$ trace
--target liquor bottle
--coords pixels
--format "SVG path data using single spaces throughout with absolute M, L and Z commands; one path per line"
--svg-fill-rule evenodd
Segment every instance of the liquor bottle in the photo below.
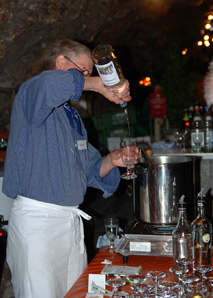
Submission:
M 125 89 L 126 81 L 123 74 L 122 69 L 119 63 L 118 62 L 113 49 L 111 45 L 104 44 L 102 45 L 98 45 L 92 52 L 92 56 L 97 70 L 99 75 L 101 78 L 105 87 L 110 89 L 115 95 L 116 96 L 120 97 L 120 93 Z M 120 104 L 120 106 L 124 108 L 128 105 L 125 101 L 124 103 Z
M 202 188 L 202 189 L 198 195 L 197 206 L 197 216 L 190 226 L 192 226 L 192 230 L 194 246 L 193 251 L 194 259 L 195 261 L 194 266 L 207 265 L 211 265 L 211 257 L 212 235 L 212 225 L 210 221 L 205 217 L 205 201 L 204 188 Z
M 192 249 L 193 242 L 192 235 L 192 230 L 190 225 L 188 222 L 186 210 L 186 203 L 184 200 L 185 196 L 183 194 L 180 199 L 178 203 L 178 214 L 179 212 L 177 224 L 172 233 L 173 245 L 173 259 L 174 267 L 178 266 L 179 261 L 183 259 L 188 260 L 192 260 L 193 255 L 192 254 L 193 250 Z
M 205 152 L 211 152 L 213 147 L 213 125 L 211 111 L 209 106 L 205 106 L 205 110 L 204 125 L 204 132 L 205 144 L 204 142 L 205 148 Z
M 203 124 L 203 120 L 200 114 L 199 108 L 197 105 L 194 110 L 195 110 L 195 112 L 192 123 L 191 136 L 191 147 L 193 151 L 198 152 L 203 150 L 204 146 L 204 133 Z

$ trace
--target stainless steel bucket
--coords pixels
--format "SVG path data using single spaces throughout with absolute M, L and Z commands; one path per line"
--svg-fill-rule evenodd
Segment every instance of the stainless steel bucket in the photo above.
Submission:
M 138 177 L 139 181 L 139 207 L 140 221 L 147 223 L 165 225 L 176 224 L 178 215 L 177 205 L 178 201 L 183 194 L 185 195 L 185 199 L 187 203 L 188 209 L 187 207 L 188 212 L 193 218 L 194 214 L 194 201 L 195 197 L 194 182 L 194 158 L 192 157 L 176 155 L 160 155 L 151 157 L 151 164 L 149 164 L 146 171 Z

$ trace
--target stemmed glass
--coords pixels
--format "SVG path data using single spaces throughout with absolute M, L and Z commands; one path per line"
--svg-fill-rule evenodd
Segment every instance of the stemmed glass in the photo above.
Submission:
M 123 164 L 127 167 L 127 169 L 126 173 L 122 174 L 121 177 L 123 179 L 129 180 L 131 179 L 135 179 L 137 176 L 132 169 L 133 164 L 134 165 L 136 151 L 135 153 L 136 142 L 134 140 L 130 139 L 126 139 L 121 142 L 121 156 Z
M 179 267 L 183 268 L 185 273 L 190 270 L 187 269 L 189 269 L 189 265 L 192 265 L 194 263 L 194 259 L 189 257 L 183 257 L 185 258 L 180 258 L 176 260 L 176 262 L 179 266 Z
M 114 288 L 114 292 L 112 297 L 115 298 L 120 298 L 120 296 L 118 292 L 118 288 L 125 285 L 126 283 L 127 282 L 123 279 L 121 278 L 118 278 L 114 279 L 110 279 L 106 281 L 106 285 L 107 285 Z
M 114 240 L 116 239 L 117 235 L 119 222 L 117 218 L 112 218 L 106 218 L 104 221 L 105 229 L 107 238 L 110 240 L 110 244 L 109 248 L 108 248 L 110 252 L 114 252 L 115 251 Z
M 195 266 L 195 272 L 197 272 L 201 277 L 201 284 L 209 290 L 209 292 L 211 292 L 211 288 L 212 286 L 211 282 L 208 278 L 207 274 L 209 274 L 213 269 L 213 267 L 210 265 L 197 265 L 199 266 Z
M 195 152 L 199 153 L 200 151 L 201 153 L 201 146 L 203 139 L 203 134 L 198 132 L 197 132 L 193 135 L 193 139 L 195 146 Z
M 159 287 L 159 280 L 164 278 L 166 277 L 166 273 L 165 273 L 161 271 L 151 271 L 147 273 L 147 277 L 152 278 L 154 283 L 154 288 L 153 293 L 156 294 L 160 294 L 158 293 Z
M 177 297 L 177 292 L 178 292 L 180 288 L 180 284 L 176 282 L 172 281 L 169 281 L 165 280 L 167 281 L 163 281 L 159 284 L 159 288 L 164 297 L 168 297 L 169 298 L 173 297 Z

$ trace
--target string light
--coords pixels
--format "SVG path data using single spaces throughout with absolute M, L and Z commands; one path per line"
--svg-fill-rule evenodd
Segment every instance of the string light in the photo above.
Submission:
M 183 51 L 182 49 L 182 53 L 181 51 L 182 55 L 186 55 L 188 50 L 186 47 Z
M 209 13 L 205 22 L 205 24 L 204 29 L 201 30 L 202 40 L 199 40 L 197 43 L 198 47 L 199 46 L 205 45 L 203 46 L 208 47 L 213 43 L 213 13 Z
M 143 86 L 147 86 L 146 87 L 151 85 L 151 78 L 150 77 L 146 77 L 144 78 L 139 81 L 139 85 Z

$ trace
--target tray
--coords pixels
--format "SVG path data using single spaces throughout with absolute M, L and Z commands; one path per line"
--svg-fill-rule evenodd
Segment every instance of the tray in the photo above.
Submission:
M 120 253 L 124 256 L 135 255 L 143 255 L 164 256 L 172 256 L 173 254 L 173 247 L 172 236 L 170 235 L 153 235 L 129 234 L 125 234 L 121 239 L 118 244 L 115 250 L 116 253 Z

